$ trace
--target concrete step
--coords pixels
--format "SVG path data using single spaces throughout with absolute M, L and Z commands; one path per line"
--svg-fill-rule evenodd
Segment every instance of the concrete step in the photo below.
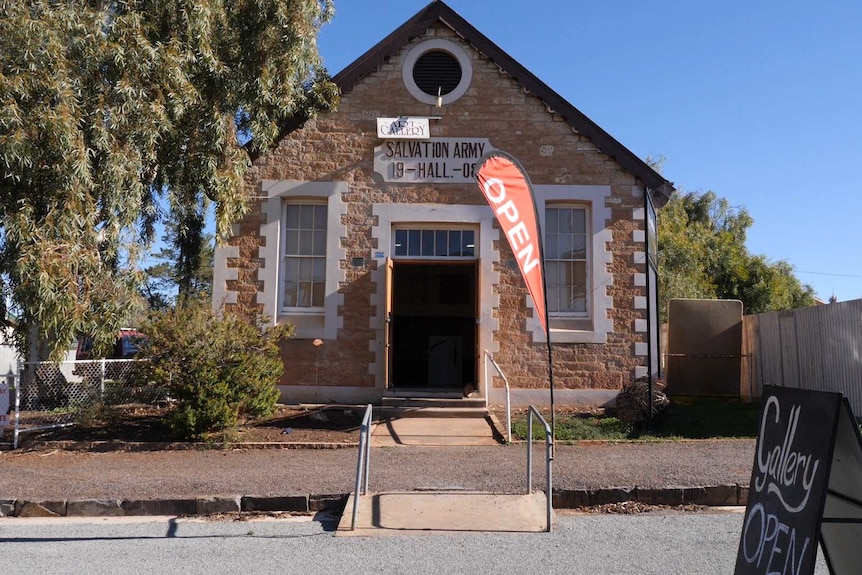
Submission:
M 455 397 L 401 396 L 386 395 L 382 397 L 381 406 L 385 408 L 435 408 L 437 409 L 448 408 L 452 409 L 477 408 L 485 409 L 485 402 L 484 398 L 467 398 L 460 396 Z
M 549 531 L 554 520 L 553 511 L 548 508 L 546 494 L 539 492 L 521 495 L 468 492 L 436 491 L 432 492 L 393 492 L 371 493 L 361 496 L 357 504 L 356 524 L 353 523 L 353 505 L 356 495 L 351 493 L 336 532 L 336 536 L 366 536 L 420 534 L 424 535 L 436 533 L 447 534 L 469 532 L 536 532 Z
M 479 407 L 474 406 L 454 407 L 426 406 L 412 406 L 411 405 L 384 405 L 373 412 L 381 419 L 406 418 L 486 418 L 490 415 L 488 409 L 483 406 Z

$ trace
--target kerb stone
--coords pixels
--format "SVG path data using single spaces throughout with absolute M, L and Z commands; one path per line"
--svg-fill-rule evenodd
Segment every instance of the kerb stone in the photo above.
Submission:
M 16 504 L 15 515 L 18 517 L 54 517 L 65 516 L 66 512 L 66 501 L 44 501 L 40 502 L 24 501 L 18 501 Z
M 0 517 L 7 517 L 14 516 L 16 504 L 16 500 L 0 500 Z
M 166 515 L 170 516 L 181 515 L 194 515 L 197 508 L 195 499 L 165 499 L 163 500 L 126 500 L 121 503 L 122 507 L 126 515 Z
M 120 500 L 102 499 L 91 499 L 87 500 L 69 501 L 67 505 L 67 516 L 90 516 L 94 517 L 111 516 L 121 516 L 125 515 Z
M 636 492 L 637 496 L 637 501 L 651 505 L 660 505 L 675 506 L 682 505 L 684 501 L 684 488 L 680 487 L 652 488 L 648 488 L 638 487 Z
M 241 511 L 241 497 L 237 495 L 233 496 L 220 496 L 200 497 L 196 499 L 196 514 L 201 515 L 237 512 Z
M 265 497 L 251 496 L 246 496 L 242 498 L 242 511 L 296 511 L 305 512 L 309 510 L 309 498 L 305 495 L 297 495 L 295 496 Z

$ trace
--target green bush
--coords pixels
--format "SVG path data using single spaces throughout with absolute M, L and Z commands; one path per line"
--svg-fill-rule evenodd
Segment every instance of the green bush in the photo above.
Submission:
M 235 428 L 240 418 L 266 417 L 274 411 L 279 394 L 276 386 L 283 371 L 278 342 L 292 335 L 293 329 L 289 324 L 266 328 L 229 313 L 218 316 L 206 305 L 192 305 L 158 313 L 152 316 L 142 328 L 148 339 L 140 355 L 143 375 L 148 382 L 164 385 L 176 405 L 171 414 L 171 425 L 180 436 L 197 439 Z

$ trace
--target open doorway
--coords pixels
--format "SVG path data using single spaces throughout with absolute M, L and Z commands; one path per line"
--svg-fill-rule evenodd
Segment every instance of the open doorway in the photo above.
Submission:
M 477 378 L 476 341 L 477 293 L 477 262 L 417 262 L 392 260 L 390 291 L 390 320 L 389 387 L 397 390 L 458 391 L 475 389 Z

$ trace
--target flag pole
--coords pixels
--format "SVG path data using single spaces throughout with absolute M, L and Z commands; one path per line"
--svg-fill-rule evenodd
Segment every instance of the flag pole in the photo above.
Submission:
M 550 328 L 546 334 L 547 344 L 549 377 L 550 393 L 551 415 L 551 421 L 552 441 L 555 442 L 556 427 L 555 422 L 555 410 L 554 389 L 554 385 L 552 361 L 552 349 L 550 337 Z M 547 311 L 546 313 L 546 322 L 547 320 Z
M 547 303 L 547 286 L 544 272 L 542 275 L 542 286 L 544 302 L 544 321 L 547 346 L 549 383 L 550 391 L 551 429 L 552 444 L 555 444 L 556 434 L 555 399 L 554 396 L 554 385 L 552 355 L 552 346 L 550 334 L 551 333 L 548 308 Z M 537 225 L 539 229 L 539 251 L 541 260 L 544 264 L 544 238 L 541 229 L 541 224 L 537 220 Z

